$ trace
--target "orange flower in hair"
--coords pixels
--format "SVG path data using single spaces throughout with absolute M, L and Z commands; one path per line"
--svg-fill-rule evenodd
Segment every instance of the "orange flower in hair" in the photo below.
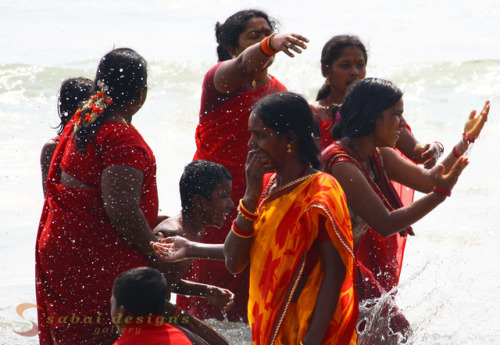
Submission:
M 108 89 L 106 85 L 99 80 L 98 85 L 101 91 L 91 96 L 90 100 L 80 109 L 74 115 L 81 118 L 74 124 L 73 133 L 76 133 L 83 125 L 84 129 L 94 122 L 98 117 L 104 113 L 108 105 L 113 104 L 112 99 L 107 96 L 106 93 Z M 82 116 L 82 112 L 86 112 L 84 116 Z

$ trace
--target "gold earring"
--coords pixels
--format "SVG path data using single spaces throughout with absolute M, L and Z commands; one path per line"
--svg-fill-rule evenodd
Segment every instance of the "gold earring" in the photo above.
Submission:
M 330 81 L 328 77 L 325 79 L 325 85 L 330 85 Z
M 287 149 L 287 153 L 292 153 L 292 147 L 290 143 L 289 143 L 286 145 Z

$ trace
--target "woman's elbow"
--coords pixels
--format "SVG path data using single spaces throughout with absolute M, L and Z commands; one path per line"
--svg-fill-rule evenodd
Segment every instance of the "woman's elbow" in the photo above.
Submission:
M 233 274 L 237 274 L 243 271 L 246 266 L 246 264 L 239 262 L 230 258 L 226 257 L 225 262 L 226 267 L 229 272 Z

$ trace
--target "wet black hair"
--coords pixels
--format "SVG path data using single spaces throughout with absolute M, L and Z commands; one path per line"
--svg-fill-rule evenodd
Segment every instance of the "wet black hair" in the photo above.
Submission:
M 105 110 L 103 115 L 101 115 L 87 127 L 81 126 L 74 135 L 75 142 L 80 152 L 85 152 L 87 142 L 91 141 L 93 137 L 99 128 L 107 119 L 111 114 L 115 107 L 126 104 L 139 95 L 139 91 L 147 89 L 147 62 L 143 57 L 133 50 L 129 48 L 117 48 L 106 54 L 100 61 L 96 74 L 91 94 L 94 95 L 101 91 L 100 84 L 102 83 L 107 87 L 106 96 L 112 100 L 113 104 L 108 105 Z M 82 111 L 81 115 L 82 119 L 91 110 Z
M 229 60 L 232 58 L 228 52 L 228 48 L 231 47 L 237 48 L 239 45 L 238 41 L 240 34 L 246 30 L 247 23 L 251 18 L 258 17 L 265 19 L 273 32 L 276 28 L 276 21 L 272 20 L 265 12 L 255 9 L 246 9 L 238 12 L 228 17 L 224 23 L 217 22 L 215 26 L 215 34 L 218 45 L 217 50 L 218 60 L 219 62 Z
M 323 76 L 326 77 L 324 70 L 325 68 L 329 68 L 333 62 L 339 58 L 345 48 L 349 47 L 354 46 L 360 49 L 363 54 L 364 59 L 366 64 L 368 63 L 368 59 L 367 50 L 365 46 L 361 41 L 358 36 L 350 35 L 336 35 L 326 42 L 322 50 L 321 58 L 322 72 Z M 326 98 L 331 91 L 331 86 L 325 83 L 318 92 L 316 99 L 317 101 Z
M 116 278 L 113 285 L 113 294 L 116 300 L 118 307 L 123 306 L 136 317 L 152 315 L 162 315 L 165 309 L 166 281 L 162 273 L 155 269 L 148 267 L 140 267 L 125 271 Z
M 212 192 L 225 180 L 232 180 L 232 176 L 224 166 L 218 163 L 202 160 L 195 160 L 185 166 L 184 170 L 179 183 L 182 211 L 191 209 L 193 197 L 198 194 L 210 201 L 212 196 Z
M 310 163 L 312 167 L 318 168 L 320 164 L 319 157 L 320 151 L 316 141 L 318 129 L 318 122 L 315 122 L 314 115 L 309 104 L 301 95 L 290 92 L 283 92 L 274 94 L 266 97 L 255 104 L 252 110 L 261 120 L 264 124 L 276 132 L 278 136 L 285 135 L 289 130 L 297 135 L 301 161 L 305 164 Z
M 332 137 L 336 140 L 346 137 L 349 138 L 357 138 L 367 136 L 375 131 L 376 122 L 383 111 L 393 106 L 402 98 L 403 94 L 402 90 L 400 89 L 390 81 L 378 78 L 366 78 L 356 82 L 346 97 L 340 108 L 340 120 L 336 123 L 332 129 Z
M 61 134 L 65 126 L 81 105 L 90 98 L 93 81 L 90 79 L 82 77 L 70 78 L 63 81 L 58 94 L 58 112 L 60 120 L 60 123 L 58 127 L 58 135 Z

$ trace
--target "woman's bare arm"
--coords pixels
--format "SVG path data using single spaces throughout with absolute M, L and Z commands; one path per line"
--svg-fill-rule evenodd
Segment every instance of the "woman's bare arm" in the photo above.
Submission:
M 214 79 L 215 88 L 221 93 L 228 93 L 234 91 L 244 83 L 247 82 L 260 72 L 267 68 L 272 62 L 274 57 L 265 54 L 261 51 L 260 42 L 247 48 L 236 58 L 222 62 L 215 72 Z M 301 53 L 302 49 L 306 49 L 306 44 L 309 40 L 301 35 L 293 34 L 275 34 L 271 40 L 271 46 L 274 51 L 282 51 L 291 57 L 295 56 L 291 52 Z
M 340 183 L 346 195 L 348 205 L 359 215 L 376 231 L 384 236 L 389 236 L 403 230 L 417 221 L 433 210 L 437 206 L 447 198 L 443 193 L 431 192 L 418 200 L 409 205 L 391 212 L 386 207 L 365 178 L 363 174 L 355 164 L 345 162 L 334 165 L 330 172 Z M 451 190 L 457 181 L 460 174 L 468 163 L 468 159 L 460 158 L 447 175 L 442 175 L 442 167 L 438 165 L 437 169 L 441 169 L 436 180 L 436 187 L 447 190 Z
M 324 276 L 320 288 L 307 333 L 302 341 L 304 345 L 321 344 L 330 322 L 336 310 L 342 286 L 346 272 L 344 264 L 339 254 L 331 241 L 327 241 L 319 244 L 319 251 L 322 267 L 324 271 Z M 326 221 L 324 219 L 319 221 Z

